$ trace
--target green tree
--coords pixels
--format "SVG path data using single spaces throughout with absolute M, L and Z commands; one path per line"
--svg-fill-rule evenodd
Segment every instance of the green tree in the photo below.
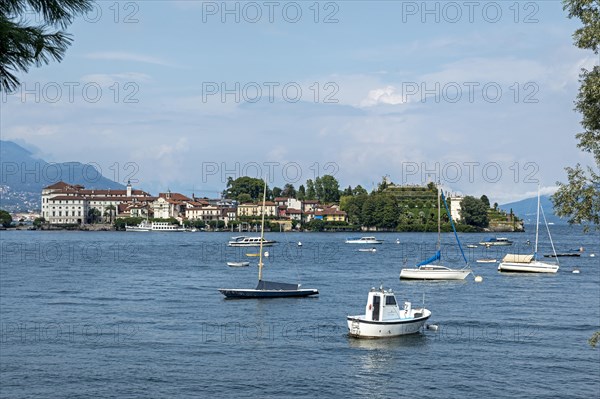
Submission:
M 340 197 L 339 182 L 331 175 L 325 175 L 321 178 L 317 178 L 318 186 L 316 183 L 317 191 L 317 195 L 319 199 L 323 202 L 327 203 L 338 202 Z
M 461 217 L 461 221 L 465 224 L 477 227 L 482 228 L 488 227 L 489 223 L 488 212 L 487 214 L 488 207 L 479 199 L 475 198 L 471 196 L 465 196 L 461 202 L 461 208 L 460 213 Z
M 353 191 L 351 186 L 348 186 L 341 194 L 341 196 L 351 196 L 353 195 Z
M 273 187 L 272 192 L 273 198 L 280 197 L 282 196 L 282 189 L 278 187 Z
M 252 200 L 256 201 L 257 200 L 262 199 L 263 190 L 265 182 L 261 179 L 248 177 L 249 176 L 244 176 L 238 178 L 234 180 L 230 178 L 228 179 L 227 186 L 225 193 L 228 198 L 238 198 L 240 194 L 248 194 Z M 266 191 L 269 192 L 268 186 Z
M 302 200 L 306 199 L 306 190 L 304 185 L 300 185 L 298 189 L 297 195 L 297 199 L 302 201 Z
M 94 207 L 88 210 L 88 221 L 93 224 L 98 222 L 99 221 L 101 216 L 102 216 L 100 210 L 98 210 L 98 209 Z
M 10 227 L 13 220 L 11 214 L 4 210 L 0 210 L 0 223 L 1 223 L 3 227 L 7 228 Z
M 315 200 L 317 195 L 316 193 L 315 186 L 314 182 L 310 179 L 308 179 L 306 183 L 306 199 L 309 200 Z
M 583 132 L 578 133 L 576 137 L 579 141 L 578 146 L 581 150 L 592 154 L 597 165 L 584 168 L 579 163 L 574 167 L 565 167 L 568 183 L 557 182 L 559 188 L 552 198 L 556 214 L 561 217 L 567 217 L 570 224 L 583 224 L 587 232 L 592 224 L 600 228 L 600 162 L 600 66 L 596 65 L 590 70 L 582 69 L 580 76 L 580 88 L 575 104 L 575 110 L 582 114 L 582 122 Z M 563 5 L 570 18 L 576 17 L 582 22 L 583 26 L 575 31 L 573 36 L 576 47 L 583 49 L 591 50 L 598 55 L 600 43 L 600 3 L 596 0 L 564 0 Z
M 239 194 L 236 199 L 240 204 L 252 202 L 252 197 L 249 195 L 251 194 L 243 193 L 241 194 Z
M 71 35 L 64 32 L 65 28 L 73 22 L 74 18 L 92 9 L 93 0 L 1 0 L 0 5 L 0 91 L 11 91 L 21 85 L 16 73 L 26 73 L 33 64 L 38 67 L 53 60 L 60 62 L 63 58 L 67 49 L 73 40 Z M 32 11 L 41 19 L 39 25 L 31 25 L 26 18 L 26 14 Z
M 355 196 L 362 195 L 366 195 L 368 194 L 367 190 L 362 187 L 361 185 L 357 185 L 353 190 L 353 195 Z
M 290 198 L 296 198 L 297 194 L 293 184 L 289 183 L 286 183 L 281 193 L 282 196 Z
M 484 204 L 487 207 L 485 208 L 490 208 L 490 202 L 487 196 L 485 194 L 481 196 L 480 199 Z
M 35 218 L 33 222 L 34 227 L 38 228 L 42 228 L 41 227 L 46 221 L 44 217 L 37 217 L 39 218 Z

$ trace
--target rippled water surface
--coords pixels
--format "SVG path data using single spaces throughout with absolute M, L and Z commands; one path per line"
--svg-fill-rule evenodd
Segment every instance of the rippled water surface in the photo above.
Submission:
M 273 233 L 268 236 L 280 242 L 270 249 L 264 272 L 267 280 L 301 282 L 306 288 L 319 288 L 320 296 L 311 298 L 256 300 L 224 300 L 217 288 L 254 288 L 257 278 L 256 258 L 245 257 L 256 250 L 226 248 L 231 233 L 158 233 L 1 231 L 0 302 L 0 396 L 7 398 L 44 397 L 142 397 L 307 397 L 328 396 L 365 397 L 600 397 L 600 350 L 589 347 L 587 340 L 600 326 L 600 241 L 597 233 L 583 234 L 579 228 L 553 226 L 553 237 L 560 253 L 585 246 L 582 258 L 561 258 L 561 270 L 555 275 L 515 275 L 498 273 L 495 264 L 476 264 L 475 258 L 500 258 L 507 250 L 527 253 L 532 250 L 525 243 L 534 233 L 504 234 L 516 242 L 512 247 L 486 250 L 480 247 L 467 250 L 475 273 L 484 279 L 476 284 L 470 276 L 466 282 L 407 282 L 398 280 L 400 268 L 432 255 L 436 234 L 402 233 L 376 234 L 386 242 L 374 253 L 358 252 L 356 246 L 343 244 L 346 234 Z M 362 313 L 369 288 L 382 284 L 395 290 L 399 301 L 410 300 L 419 305 L 424 300 L 440 330 L 387 340 L 357 340 L 346 337 L 345 315 Z M 458 263 L 459 257 L 450 235 L 444 235 L 446 257 Z M 226 261 L 251 260 L 250 268 L 229 268 Z M 463 243 L 476 243 L 489 235 L 463 234 Z M 552 249 L 544 242 L 539 253 L 549 253 Z M 573 275 L 576 266 L 582 273 Z

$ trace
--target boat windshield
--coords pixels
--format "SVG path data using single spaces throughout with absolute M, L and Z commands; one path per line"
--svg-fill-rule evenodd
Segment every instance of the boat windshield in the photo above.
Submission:
M 394 296 L 392 295 L 387 295 L 385 301 L 385 305 L 395 305 L 397 304 Z

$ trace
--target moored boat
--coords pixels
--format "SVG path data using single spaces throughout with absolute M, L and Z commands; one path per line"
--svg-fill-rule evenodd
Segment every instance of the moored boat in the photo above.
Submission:
M 508 238 L 502 237 L 493 237 L 486 240 L 479 242 L 479 244 L 487 247 L 492 246 L 509 246 L 513 244 L 513 241 L 509 240 Z
M 227 262 L 227 265 L 231 267 L 242 267 L 249 266 L 250 263 L 247 261 L 243 261 L 239 262 Z
M 378 289 L 372 288 L 368 295 L 367 303 L 365 307 L 365 313 L 361 315 L 347 316 L 347 322 L 348 332 L 350 336 L 358 338 L 376 338 L 393 337 L 397 336 L 417 333 L 431 316 L 431 312 L 423 307 L 419 309 L 413 309 L 411 302 L 405 302 L 402 309 L 399 308 L 394 294 L 391 289 L 386 290 L 381 287 Z
M 139 225 L 135 226 L 125 226 L 125 231 L 144 232 L 183 232 L 187 231 L 187 229 L 178 225 L 173 224 L 168 222 L 160 222 L 156 221 L 150 222 L 146 221 L 142 221 Z
M 228 246 L 233 247 L 259 247 L 261 244 L 261 238 L 262 238 L 262 246 L 265 247 L 274 245 L 277 242 L 273 240 L 268 240 L 263 237 L 255 237 L 241 236 L 237 236 L 239 237 L 234 237 L 228 242 Z
M 369 237 L 350 237 L 346 239 L 345 243 L 350 244 L 382 244 L 384 240 L 379 240 L 372 236 L 367 236 Z
M 530 255 L 514 254 L 506 254 L 498 266 L 498 271 L 505 272 L 538 273 L 556 273 L 559 269 L 558 258 L 556 263 L 538 261 L 538 254 L 539 222 L 540 210 L 543 216 L 546 226 L 548 225 L 540 203 L 540 197 L 539 186 L 538 189 L 537 214 L 536 221 L 536 229 L 534 253 Z M 547 228 L 549 238 L 552 248 L 555 259 L 557 256 L 550 232 L 551 231 Z

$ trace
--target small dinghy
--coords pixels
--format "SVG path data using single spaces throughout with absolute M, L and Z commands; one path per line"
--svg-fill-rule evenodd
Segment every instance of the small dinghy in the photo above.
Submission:
M 376 252 L 376 249 L 374 248 L 362 248 L 357 250 L 360 252 Z
M 418 309 L 413 309 L 410 302 L 405 302 L 402 309 L 399 308 L 394 294 L 391 289 L 385 291 L 382 286 L 378 289 L 372 288 L 368 294 L 364 315 L 347 316 L 347 324 L 350 337 L 363 338 L 377 338 L 392 337 L 409 334 L 413 334 L 419 332 L 421 328 L 430 317 L 432 312 L 424 308 Z
M 243 262 L 227 262 L 227 266 L 234 267 L 242 267 L 249 266 L 250 263 L 246 261 L 241 261 Z
M 475 261 L 478 263 L 496 263 L 497 261 L 496 259 L 488 258 L 482 258 L 484 259 L 479 259 Z

